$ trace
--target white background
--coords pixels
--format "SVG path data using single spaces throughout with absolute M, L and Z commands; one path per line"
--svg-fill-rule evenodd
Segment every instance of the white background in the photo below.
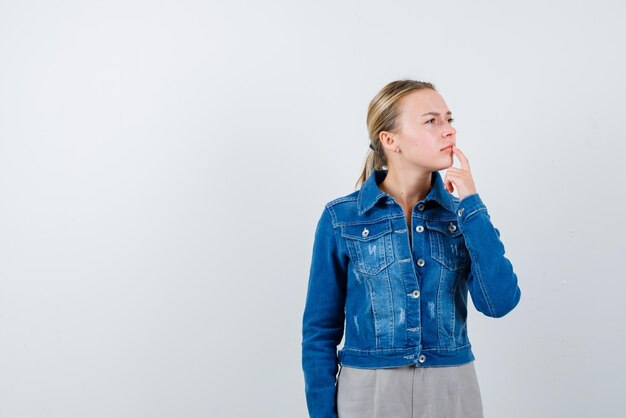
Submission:
M 305 417 L 306 410 L 300 358 L 301 324 L 315 225 L 327 200 L 352 192 L 367 150 L 366 111 L 369 101 L 386 82 L 405 77 L 434 82 L 456 117 L 458 145 L 469 158 L 477 189 L 487 206 L 519 278 L 523 298 L 517 308 L 503 319 L 489 319 L 470 307 L 469 329 L 487 417 L 625 417 L 623 389 L 626 385 L 624 307 L 624 211 L 625 95 L 626 5 L 620 1 L 429 2 L 323 1 L 221 1 L 73 1 L 1 1 L 0 6 L 0 418 L 195 417 Z

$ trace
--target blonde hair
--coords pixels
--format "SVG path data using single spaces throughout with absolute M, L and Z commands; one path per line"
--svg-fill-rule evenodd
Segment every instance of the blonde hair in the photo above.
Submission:
M 358 189 L 367 179 L 372 172 L 387 165 L 387 159 L 380 141 L 379 134 L 383 131 L 393 132 L 397 127 L 397 121 L 400 114 L 400 101 L 411 92 L 424 89 L 436 90 L 432 83 L 406 79 L 391 82 L 384 86 L 371 101 L 368 107 L 366 122 L 370 141 L 370 148 L 365 159 L 363 171 L 355 186 Z

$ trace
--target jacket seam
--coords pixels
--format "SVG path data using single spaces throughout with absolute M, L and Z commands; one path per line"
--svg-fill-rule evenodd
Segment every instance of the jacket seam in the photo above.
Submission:
M 331 223 L 332 231 L 336 246 L 337 249 L 341 248 L 340 243 L 337 237 L 337 230 L 338 226 L 336 220 L 336 216 L 329 202 L 325 207 L 329 214 L 331 218 Z
M 485 284 L 483 280 L 481 270 L 479 265 L 471 251 L 470 252 L 470 256 L 472 263 L 475 267 L 476 273 L 476 278 L 486 303 L 491 315 L 495 315 L 493 307 L 487 292 Z M 467 241 L 468 237 L 464 235 Z M 470 241 L 471 243 L 471 238 Z
M 415 346 L 383 349 L 369 349 L 367 350 L 348 347 L 344 346 L 342 350 L 344 353 L 348 352 L 354 352 L 372 354 L 384 352 L 392 352 L 405 351 L 415 349 L 419 347 Z M 467 343 L 461 346 L 451 347 L 442 346 L 426 348 L 421 348 L 421 351 L 456 351 L 466 349 L 471 346 L 471 343 Z
M 327 203 L 325 206 L 329 208 L 336 205 L 347 202 L 356 202 L 357 198 L 354 196 L 344 196 L 335 199 Z
M 469 219 L 471 217 L 475 214 L 482 211 L 486 211 L 487 210 L 486 207 L 482 206 L 475 208 L 477 209 L 471 212 L 466 215 L 465 220 Z

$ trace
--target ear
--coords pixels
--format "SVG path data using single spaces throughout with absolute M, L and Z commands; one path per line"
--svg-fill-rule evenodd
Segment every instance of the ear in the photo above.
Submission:
M 396 141 L 393 135 L 389 132 L 385 131 L 381 131 L 379 135 L 379 138 L 382 146 L 390 152 L 394 152 L 395 148 L 396 150 L 397 145 Z

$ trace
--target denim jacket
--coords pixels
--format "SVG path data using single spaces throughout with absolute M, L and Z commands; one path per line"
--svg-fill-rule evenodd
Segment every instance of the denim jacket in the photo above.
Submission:
M 419 367 L 433 367 L 459 365 L 474 360 L 467 331 L 467 295 L 469 289 L 475 309 L 490 317 L 503 317 L 518 304 L 521 294 L 512 265 L 504 255 L 505 251 L 498 229 L 494 227 L 484 204 L 477 192 L 460 200 L 445 190 L 440 172 L 433 172 L 430 192 L 415 205 L 411 214 L 411 225 L 407 225 L 402 207 L 389 195 L 381 191 L 378 186 L 388 172 L 380 170 L 372 173 L 359 190 L 327 203 L 316 228 L 306 301 L 303 318 L 302 363 L 308 409 L 311 417 L 336 417 L 336 376 L 339 364 L 359 368 L 389 368 L 414 364 Z M 343 348 L 336 352 L 343 337 Z

